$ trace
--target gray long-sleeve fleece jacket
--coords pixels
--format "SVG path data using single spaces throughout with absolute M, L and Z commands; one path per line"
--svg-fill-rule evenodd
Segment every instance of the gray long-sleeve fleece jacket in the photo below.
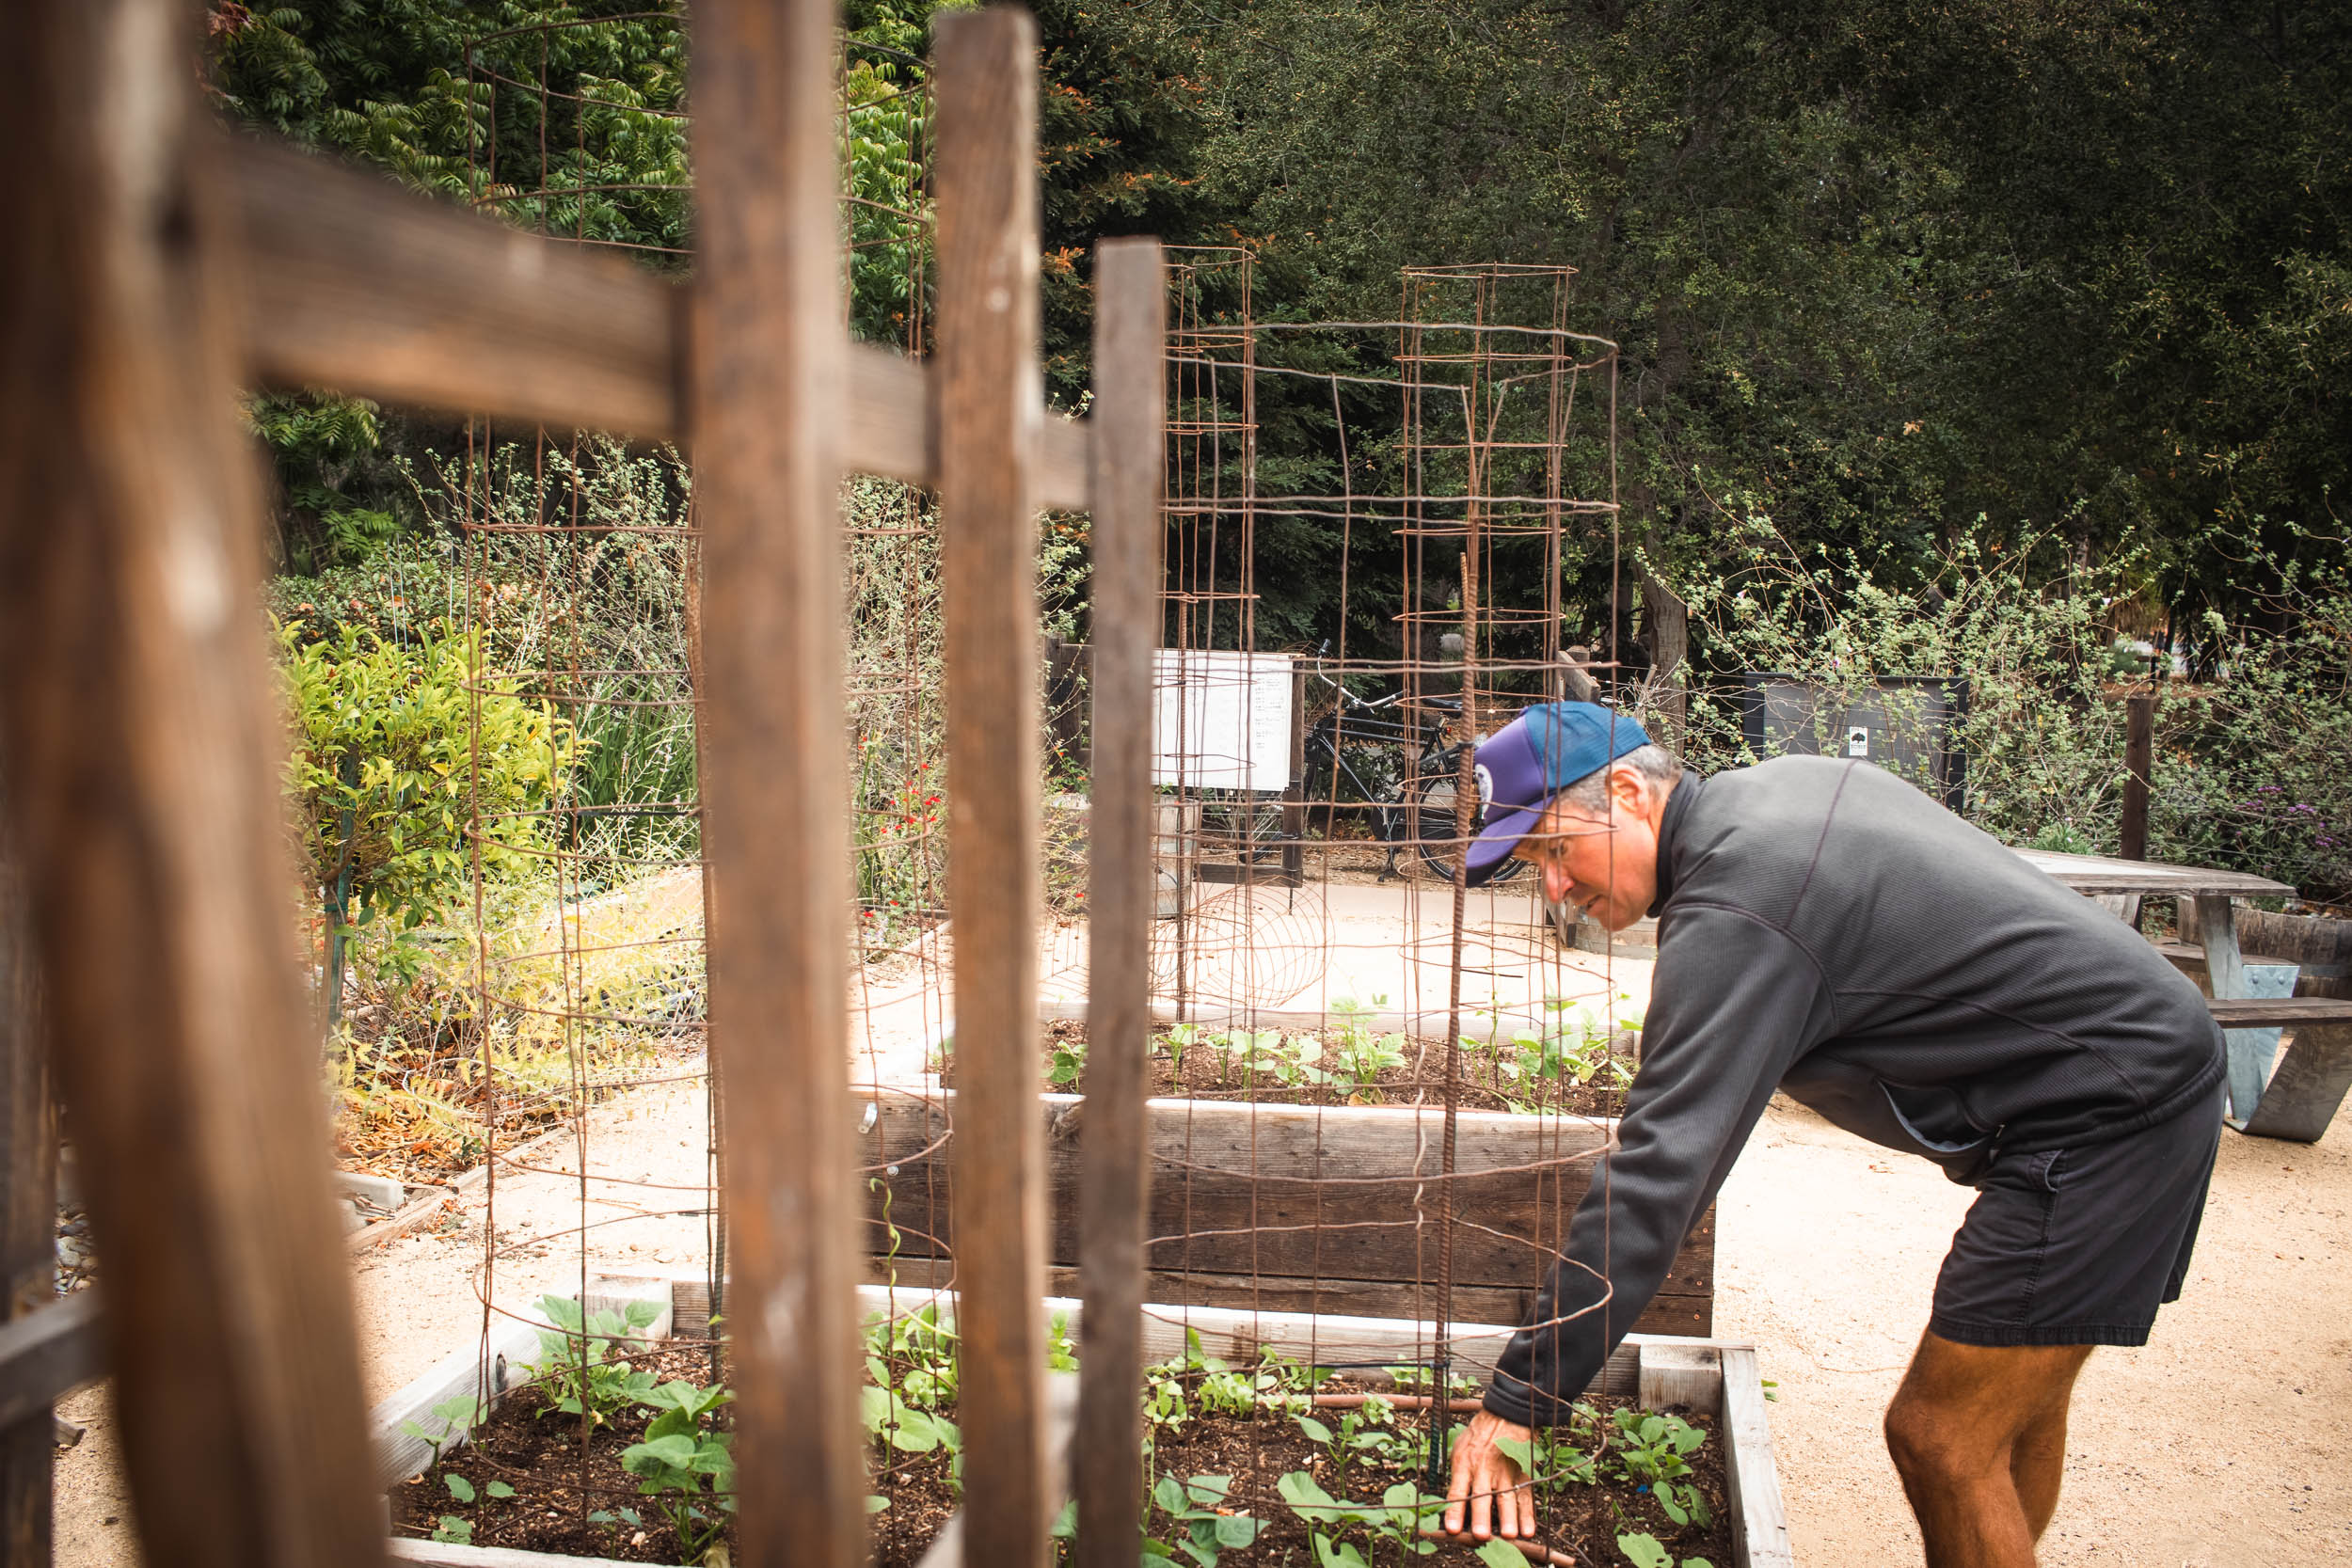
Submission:
M 1529 1321 L 1502 1355 L 1484 1407 L 1518 1423 L 1556 1425 L 1653 1297 L 1691 1226 L 1712 1200 L 1776 1086 L 1865 1138 L 1937 1161 L 1956 1181 L 1974 1182 L 1999 1149 L 2023 1152 L 2110 1140 L 2164 1121 L 2201 1099 L 2223 1073 L 2222 1039 L 2197 989 L 2132 929 L 1881 768 L 1836 759 L 1790 756 L 1705 779 L 1686 773 L 1665 806 L 1659 847 L 1659 955 L 1638 1069 L 1620 1128 L 1620 1147 L 1600 1162 Z

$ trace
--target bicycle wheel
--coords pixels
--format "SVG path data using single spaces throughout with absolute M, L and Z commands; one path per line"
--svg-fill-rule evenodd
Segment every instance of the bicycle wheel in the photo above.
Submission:
M 1201 791 L 1202 847 L 1228 850 L 1251 859 L 1279 851 L 1282 839 L 1282 802 L 1279 798 L 1245 791 Z
M 1407 835 L 1428 873 L 1445 881 L 1453 880 L 1459 838 L 1456 779 L 1447 774 L 1424 779 L 1399 815 L 1406 819 Z M 1509 859 L 1498 865 L 1488 881 L 1503 882 L 1518 876 L 1527 863 Z

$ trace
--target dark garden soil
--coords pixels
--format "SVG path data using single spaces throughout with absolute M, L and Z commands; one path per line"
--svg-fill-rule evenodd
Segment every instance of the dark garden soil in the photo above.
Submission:
M 548 1402 L 534 1385 L 508 1391 L 470 1443 L 450 1454 L 448 1463 L 390 1490 L 390 1512 L 394 1535 L 430 1539 L 445 1515 L 472 1524 L 469 1544 L 661 1563 L 681 1562 L 680 1543 L 653 1499 L 638 1495 L 638 1478 L 621 1468 L 622 1451 L 640 1441 L 655 1412 L 635 1406 L 583 1437 L 579 1417 L 539 1413 Z M 632 1357 L 636 1369 L 653 1370 L 659 1378 L 704 1385 L 711 1379 L 710 1350 L 696 1346 Z M 459 1476 L 475 1493 L 472 1504 L 458 1503 L 446 1481 Z M 616 1524 L 588 1523 L 585 1515 L 601 1511 L 615 1514 Z M 494 1481 L 515 1488 L 512 1497 L 494 1498 L 488 1490 Z M 618 1517 L 624 1508 L 638 1514 L 640 1526 Z M 721 1408 L 717 1424 L 730 1425 L 728 1409 Z
M 1240 1068 L 1227 1053 L 1197 1044 L 1184 1053 L 1181 1069 L 1171 1060 L 1164 1034 L 1155 1037 L 1148 1090 L 1152 1097 L 1328 1106 L 1352 1104 L 1432 1105 L 1444 1103 L 1445 1053 L 1441 1040 L 1408 1040 L 1406 1064 L 1379 1071 L 1369 1086 L 1349 1089 L 1325 1085 L 1286 1083 L 1273 1070 Z M 1548 1114 L 1607 1117 L 1623 1114 L 1624 1089 L 1549 1081 L 1538 1084 L 1504 1081 L 1493 1054 L 1466 1051 L 1461 1056 L 1458 1104 L 1461 1109 L 1496 1112 L 1536 1111 Z M 1085 1072 L 1073 1083 L 1053 1083 L 1056 1050 L 1086 1043 L 1086 1024 L 1080 1021 L 1056 1021 L 1046 1025 L 1047 1038 L 1041 1052 L 1041 1086 L 1049 1091 L 1085 1093 Z M 1340 1037 L 1335 1030 L 1319 1034 L 1326 1064 L 1333 1058 Z M 940 1074 L 944 1086 L 954 1087 L 953 1062 Z
M 1253 1418 L 1205 1418 L 1160 1438 L 1155 1456 L 1155 1473 L 1184 1478 L 1214 1474 L 1232 1477 L 1228 1505 L 1261 1521 L 1260 1534 L 1251 1550 L 1222 1555 L 1221 1564 L 1312 1564 L 1310 1524 L 1282 1500 L 1277 1484 L 1286 1473 L 1306 1468 L 1332 1497 L 1376 1503 L 1386 1488 L 1405 1479 L 1426 1480 L 1352 1463 L 1342 1476 L 1324 1449 L 1310 1441 L 1289 1416 L 1262 1412 Z M 1626 1562 L 1615 1544 L 1619 1533 L 1647 1532 L 1680 1559 L 1695 1556 L 1722 1565 L 1732 1561 L 1723 1456 L 1713 1421 L 1677 1411 L 1709 1433 L 1707 1443 L 1688 1458 L 1712 1515 L 1709 1528 L 1676 1527 L 1650 1498 L 1621 1479 L 1606 1484 L 1569 1484 L 1537 1491 L 1539 1543 L 1599 1567 Z M 1393 1544 L 1373 1551 L 1359 1529 L 1354 1537 L 1374 1564 L 1400 1560 Z M 1432 1563 L 1470 1560 L 1470 1549 L 1441 1545 Z M 1397 1425 L 1418 1433 L 1426 1431 L 1425 1413 L 1401 1413 Z M 1597 1401 L 1593 1403 L 1604 1422 L 1618 1402 Z M 1156 1519 L 1153 1533 L 1167 1540 L 1173 1530 L 1165 1519 Z M 1325 1409 L 1315 1414 L 1328 1425 L 1336 1425 L 1341 1413 Z
M 620 1464 L 621 1451 L 641 1439 L 649 1413 L 638 1410 L 593 1432 L 583 1450 L 578 1418 L 540 1415 L 535 1389 L 509 1393 L 472 1443 L 453 1453 L 447 1464 L 391 1490 L 394 1534 L 429 1538 L 445 1514 L 472 1523 L 471 1544 L 663 1563 L 681 1561 L 678 1537 Z M 1309 1565 L 1314 1561 L 1311 1526 L 1283 1500 L 1278 1486 L 1283 1475 L 1305 1469 L 1332 1498 L 1370 1504 L 1407 1474 L 1359 1458 L 1341 1473 L 1325 1449 L 1308 1439 L 1291 1416 L 1262 1410 L 1250 1417 L 1200 1416 L 1156 1436 L 1153 1476 L 1232 1478 L 1226 1509 L 1260 1522 L 1255 1544 L 1221 1555 L 1222 1565 Z M 1696 1556 L 1723 1565 L 1731 1561 L 1727 1495 L 1719 1436 L 1711 1420 L 1677 1412 L 1708 1432 L 1708 1441 L 1688 1459 L 1713 1517 L 1708 1528 L 1675 1526 L 1648 1496 L 1624 1480 L 1537 1489 L 1541 1544 L 1601 1568 L 1625 1561 L 1615 1544 L 1619 1533 L 1649 1532 L 1679 1559 Z M 869 1519 L 874 1568 L 913 1568 L 961 1500 L 945 1450 L 888 1456 L 894 1463 L 870 1484 L 889 1504 Z M 698 1347 L 639 1359 L 663 1377 L 700 1382 L 709 1377 L 708 1350 Z M 1392 1543 L 1374 1548 L 1361 1526 L 1340 1526 L 1375 1564 L 1398 1560 Z M 1599 1421 L 1577 1434 L 1586 1448 L 1606 1425 L 1613 1402 L 1595 1401 Z M 1172 1541 L 1184 1528 L 1155 1513 L 1151 1533 Z M 1417 1434 L 1426 1431 L 1424 1413 L 1401 1412 L 1395 1425 Z M 453 1475 L 471 1484 L 477 1501 L 459 1504 L 447 1483 Z M 1470 1560 L 1469 1548 L 1441 1544 L 1432 1563 Z M 601 1511 L 616 1515 L 616 1524 L 588 1524 L 585 1515 Z M 1344 1412 L 1326 1408 L 1316 1418 L 1335 1427 Z M 493 1481 L 514 1488 L 513 1497 L 491 1498 Z M 1324 1391 L 1345 1392 L 1343 1380 L 1331 1380 Z M 617 1516 L 633 1510 L 641 1524 Z

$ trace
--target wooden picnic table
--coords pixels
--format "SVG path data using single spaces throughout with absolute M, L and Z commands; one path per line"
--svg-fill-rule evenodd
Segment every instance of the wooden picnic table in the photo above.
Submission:
M 2245 1000 L 2253 995 L 2239 945 L 2233 899 L 2243 897 L 2292 897 L 2296 889 L 2268 879 L 2234 871 L 2041 850 L 2017 850 L 2022 858 L 2084 895 L 2168 896 L 2180 900 L 2180 930 L 2184 941 L 2195 940 L 2203 949 L 2212 997 L 2218 1001 Z M 2242 1127 L 2261 1099 L 2279 1032 L 2273 1029 L 2226 1029 L 2231 1119 Z

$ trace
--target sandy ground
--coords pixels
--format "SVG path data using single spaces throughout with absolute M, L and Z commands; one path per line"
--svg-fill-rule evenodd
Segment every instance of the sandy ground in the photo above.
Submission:
M 2316 1147 L 2225 1136 L 2194 1274 L 2147 1348 L 2096 1352 L 2076 1397 L 2066 1491 L 2042 1551 L 2043 1563 L 2219 1568 L 2352 1562 L 2352 1327 L 2345 1254 L 2352 1249 L 2352 1112 Z M 1810 1565 L 1916 1563 L 1921 1549 L 1879 1436 L 1879 1420 L 1927 1315 L 1937 1266 L 1971 1196 L 1929 1166 L 1863 1144 L 1790 1103 L 1774 1101 L 1721 1196 L 1717 1334 L 1755 1343 L 1779 1398 L 1770 1410 L 1798 1562 Z M 601 1108 L 589 1118 L 588 1268 L 688 1270 L 706 1258 L 703 1219 L 674 1212 L 701 1204 L 706 1121 L 700 1084 L 649 1085 Z M 354 1262 L 370 1400 L 395 1389 L 478 1333 L 487 1193 L 475 1185 L 443 1231 L 389 1244 Z M 1333 996 L 1388 994 L 1410 1008 L 1432 1003 L 1426 956 L 1451 914 L 1443 897 L 1390 888 L 1336 888 L 1303 927 L 1319 958 L 1309 981 L 1257 1004 L 1310 1008 Z M 1467 911 L 1470 1005 L 1509 1008 L 1552 994 L 1637 1012 L 1647 997 L 1649 965 L 1540 948 L 1523 901 L 1504 896 Z M 535 1171 L 501 1173 L 496 1213 L 501 1243 L 522 1246 L 496 1269 L 501 1301 L 580 1289 L 582 1194 L 572 1139 L 535 1146 Z M 90 1430 L 78 1448 L 58 1453 L 56 1561 L 70 1565 L 128 1563 L 136 1558 L 103 1389 L 91 1389 L 60 1408 Z M 906 1080 L 947 1024 L 935 980 L 953 952 L 950 931 L 856 999 L 853 1077 Z M 1083 927 L 1065 927 L 1048 936 L 1041 955 L 1047 992 L 1083 995 Z
M 2043 1564 L 2216 1568 L 2352 1562 L 2352 1319 L 2346 1311 L 2352 1233 L 2352 1112 L 2313 1147 L 2225 1134 L 2191 1276 L 2180 1302 L 2163 1311 L 2148 1347 L 2094 1351 L 2074 1397 L 2065 1490 L 2041 1555 Z M 1973 1195 L 1925 1164 L 1880 1150 L 1779 1100 L 1751 1140 L 1719 1201 L 1718 1335 L 1756 1343 L 1765 1375 L 1781 1384 L 1771 1417 L 1799 1563 L 1917 1563 L 1921 1547 L 1879 1437 L 1879 1421 L 1928 1313 L 1942 1256 Z

